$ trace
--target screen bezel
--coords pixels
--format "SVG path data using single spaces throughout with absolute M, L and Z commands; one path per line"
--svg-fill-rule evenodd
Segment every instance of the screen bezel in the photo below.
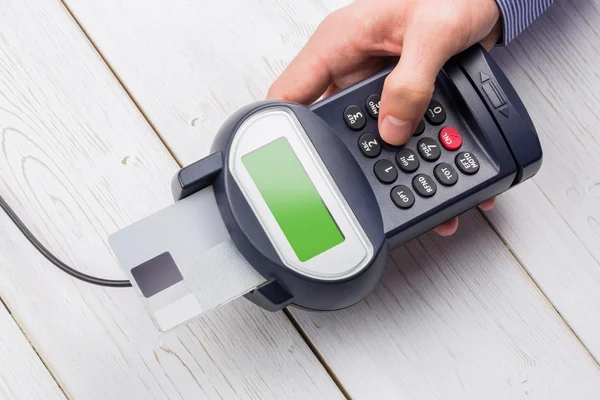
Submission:
M 277 106 L 260 111 L 248 118 L 239 128 L 231 144 L 229 160 L 229 168 L 233 177 L 284 264 L 297 272 L 310 277 L 329 280 L 344 279 L 357 273 L 366 266 L 373 256 L 373 247 L 351 209 L 348 205 L 296 116 L 290 109 L 281 106 Z M 292 149 L 344 237 L 343 242 L 304 262 L 300 261 L 271 212 L 243 163 L 241 157 L 282 137 L 286 138 Z

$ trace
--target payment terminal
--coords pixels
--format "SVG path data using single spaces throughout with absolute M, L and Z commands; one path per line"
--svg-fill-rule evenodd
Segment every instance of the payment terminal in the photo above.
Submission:
M 399 147 L 385 144 L 378 135 L 379 102 L 387 70 L 310 106 L 270 100 L 249 105 L 232 115 L 219 130 L 212 146 L 212 154 L 180 170 L 171 184 L 175 201 L 168 217 L 154 218 L 117 232 L 110 240 L 114 253 L 138 290 L 159 328 L 167 329 L 241 295 L 271 312 L 290 305 L 310 310 L 337 310 L 353 305 L 365 297 L 379 281 L 390 248 L 394 248 L 533 176 L 541 168 L 542 152 L 534 126 L 514 88 L 488 53 L 478 45 L 452 58 L 439 75 L 431 104 L 409 143 Z

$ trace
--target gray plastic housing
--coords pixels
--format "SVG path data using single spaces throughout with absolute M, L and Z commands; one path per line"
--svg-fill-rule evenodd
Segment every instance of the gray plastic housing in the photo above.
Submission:
M 474 152 L 480 161 L 480 171 L 474 176 L 461 176 L 457 184 L 450 188 L 441 188 L 434 197 L 426 199 L 418 198 L 416 204 L 408 210 L 399 210 L 390 200 L 390 186 L 381 184 L 372 173 L 375 160 L 364 157 L 357 146 L 358 136 L 365 132 L 377 134 L 377 120 L 369 119 L 364 129 L 359 133 L 349 130 L 343 120 L 344 109 L 351 104 L 363 106 L 366 98 L 373 93 L 381 93 L 388 69 L 309 107 L 283 102 L 259 102 L 245 107 L 233 114 L 221 127 L 212 146 L 213 154 L 181 170 L 173 180 L 173 194 L 176 201 L 212 183 L 222 217 L 235 245 L 251 265 L 269 281 L 245 297 L 264 308 L 273 311 L 289 305 L 312 310 L 335 310 L 350 306 L 363 299 L 377 284 L 385 266 L 388 247 L 396 247 L 534 175 L 541 166 L 542 152 L 538 137 L 530 118 L 512 86 L 490 56 L 478 45 L 451 59 L 438 77 L 434 98 L 444 103 L 447 114 L 446 125 L 452 125 L 461 132 L 463 140 L 462 150 Z M 335 281 L 312 279 L 297 273 L 283 264 L 245 199 L 228 169 L 228 151 L 238 127 L 254 113 L 272 106 L 288 107 L 297 117 L 371 242 L 375 251 L 369 266 L 351 278 Z M 427 135 L 437 139 L 437 128 L 429 127 L 423 136 L 412 139 L 404 146 L 416 150 L 416 142 Z M 380 158 L 393 161 L 398 148 L 384 144 Z M 397 183 L 410 187 L 412 175 L 400 173 Z M 419 171 L 431 175 L 436 163 L 424 163 Z M 453 164 L 455 153 L 445 151 L 440 160 Z
M 347 150 L 331 127 L 313 113 L 305 106 L 281 102 L 264 102 L 245 107 L 234 114 L 223 125 L 214 141 L 212 150 L 225 154 L 222 171 L 213 184 L 216 198 L 224 221 L 236 246 L 255 269 L 271 282 L 275 282 L 293 298 L 292 304 L 303 308 L 317 310 L 332 310 L 344 308 L 354 304 L 363 298 L 375 287 L 384 268 L 387 256 L 387 246 L 381 215 L 370 185 L 361 170 L 357 161 Z M 253 114 L 266 108 L 280 106 L 287 107 L 296 115 L 329 172 L 371 243 L 374 250 L 373 256 L 367 268 L 347 279 L 335 280 L 323 280 L 313 279 L 295 272 L 284 265 L 241 192 L 228 168 L 228 156 L 233 136 L 242 122 Z M 255 295 L 270 289 L 266 287 L 276 284 L 267 282 Z M 269 301 L 265 308 L 273 309 Z

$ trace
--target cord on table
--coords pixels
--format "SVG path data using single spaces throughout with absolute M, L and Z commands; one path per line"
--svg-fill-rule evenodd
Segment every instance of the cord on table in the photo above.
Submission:
M 39 252 L 49 261 L 59 269 L 75 278 L 90 284 L 107 287 L 132 287 L 131 282 L 127 280 L 113 280 L 96 277 L 88 275 L 69 266 L 60 260 L 45 247 L 24 224 L 12 209 L 0 195 L 0 207 L 8 216 L 20 231 Z

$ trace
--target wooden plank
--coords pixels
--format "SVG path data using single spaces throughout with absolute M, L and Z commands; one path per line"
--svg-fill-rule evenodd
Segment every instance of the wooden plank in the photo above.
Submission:
M 494 54 L 519 92 L 535 123 L 543 145 L 545 162 L 540 172 L 534 179 L 535 185 L 529 184 L 505 194 L 494 211 L 488 215 L 491 222 L 553 304 L 596 358 L 600 359 L 600 223 L 600 159 L 595 155 L 600 153 L 600 136 L 596 133 L 600 122 L 599 70 L 600 56 L 600 0 L 557 2 L 551 9 L 514 43 Z
M 208 154 L 209 145 L 222 122 L 239 108 L 264 97 L 270 84 L 283 70 L 287 64 L 302 47 L 321 20 L 334 8 L 350 2 L 346 0 L 321 1 L 235 0 L 221 1 L 151 0 L 91 2 L 84 0 L 65 0 L 66 4 L 108 62 L 169 147 L 183 164 L 189 164 Z M 135 53 L 135 61 L 129 58 Z
M 13 319 L 4 306 L 0 306 L 0 398 L 5 400 L 36 399 L 65 399 L 64 395 L 58 386 Z
M 299 322 L 347 391 L 356 398 L 481 399 L 506 399 L 521 398 L 558 399 L 567 398 L 594 399 L 600 389 L 600 374 L 596 364 L 538 290 L 518 263 L 478 212 L 474 211 L 464 215 L 461 221 L 462 227 L 453 238 L 441 238 L 434 234 L 426 235 L 393 252 L 390 262 L 379 286 L 364 302 L 344 311 L 327 314 L 316 314 L 294 311 Z
M 169 183 L 178 166 L 59 1 L 0 1 L 0 180 L 0 192 L 37 235 L 63 260 L 89 273 L 116 278 L 122 275 L 106 243 L 108 234 L 171 203 Z M 71 398 L 147 399 L 154 398 L 338 398 L 343 396 L 283 313 L 269 314 L 244 301 L 226 306 L 203 319 L 167 335 L 158 335 L 132 289 L 103 289 L 75 281 L 51 266 L 31 247 L 4 214 L 0 214 L 0 277 L 2 295 L 40 355 Z
M 542 273 L 550 257 L 555 267 L 584 245 L 576 235 L 564 235 L 565 216 L 553 208 L 535 183 L 529 182 L 516 190 L 491 218 L 503 237 L 499 239 L 477 212 L 464 217 L 459 235 L 448 240 L 426 236 L 397 251 L 381 285 L 365 303 L 339 313 L 313 315 L 294 310 L 294 315 L 345 388 L 355 397 L 397 393 L 409 398 L 455 397 L 460 398 L 567 397 L 592 398 L 600 385 L 597 365 L 514 258 L 513 251 L 529 271 Z M 147 11 L 138 5 L 125 6 L 114 0 L 95 5 L 81 0 L 65 1 L 174 153 L 186 164 L 208 152 L 208 142 L 226 115 L 245 103 L 261 99 L 270 83 L 301 46 L 327 12 L 345 2 L 241 1 L 222 3 L 194 3 L 150 1 Z M 533 217 L 523 218 L 523 214 L 509 215 L 514 228 L 501 227 L 499 221 L 514 209 L 514 198 L 520 198 L 519 206 L 527 202 Z M 536 240 L 534 226 L 559 230 L 543 233 L 552 240 L 535 244 L 536 254 L 518 240 L 528 237 L 527 244 Z M 547 109 L 530 108 L 536 120 L 552 117 Z M 524 72 L 531 81 L 542 79 L 540 72 L 533 66 Z M 569 69 L 564 54 L 555 79 Z M 593 283 L 568 289 L 571 294 L 593 288 Z M 532 84 L 519 83 L 519 92 L 527 92 Z M 561 271 L 548 273 L 560 285 Z M 191 133 L 200 126 L 204 134 L 200 139 Z M 578 310 L 579 314 L 596 313 L 594 308 Z M 161 26 L 156 25 L 154 15 L 161 15 Z M 568 281 L 578 285 L 586 276 Z M 581 157 L 589 153 L 579 150 L 573 157 Z M 560 30 L 553 30 L 548 36 L 560 36 Z M 598 324 L 590 320 L 588 332 Z M 575 260 L 592 262 L 584 255 Z M 510 252 L 501 241 L 512 244 Z M 205 40 L 218 37 L 218 44 Z M 588 92 L 588 102 L 596 99 Z M 546 166 L 553 163 L 546 155 Z

